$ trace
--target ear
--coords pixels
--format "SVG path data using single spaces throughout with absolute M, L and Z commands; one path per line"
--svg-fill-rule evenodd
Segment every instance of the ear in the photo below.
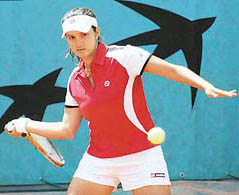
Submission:
M 100 28 L 98 27 L 96 27 L 96 32 L 95 30 L 96 36 L 96 40 L 98 40 L 100 36 Z

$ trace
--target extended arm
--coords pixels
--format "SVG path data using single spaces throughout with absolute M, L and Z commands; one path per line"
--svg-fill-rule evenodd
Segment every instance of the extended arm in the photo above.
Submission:
M 26 130 L 27 132 L 36 134 L 51 139 L 72 139 L 75 135 L 78 129 L 82 119 L 82 117 L 78 108 L 65 108 L 64 111 L 63 117 L 61 122 L 45 122 L 30 120 L 26 125 Z M 9 133 L 8 134 L 14 137 L 18 137 L 22 135 L 21 134 L 14 130 L 13 132 Z M 5 125 L 5 130 L 7 130 L 6 127 Z
M 162 76 L 169 79 L 173 80 L 177 82 L 183 83 L 196 88 L 203 90 L 208 97 L 216 98 L 217 97 L 232 97 L 237 96 L 237 94 L 236 90 L 228 91 L 226 91 L 216 88 L 210 83 L 199 76 L 189 69 L 185 67 L 177 65 L 172 64 L 155 56 L 152 56 L 149 60 L 144 70 L 144 72 L 146 72 Z

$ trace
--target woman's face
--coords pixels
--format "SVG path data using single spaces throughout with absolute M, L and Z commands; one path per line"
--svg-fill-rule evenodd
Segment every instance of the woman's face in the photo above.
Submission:
M 85 33 L 77 31 L 71 31 L 66 33 L 66 39 L 70 48 L 74 53 L 75 55 L 84 60 L 85 59 L 87 59 L 93 57 L 96 50 L 97 45 L 98 41 L 98 38 L 100 34 L 100 30 L 97 27 L 95 32 L 92 27 L 89 32 Z

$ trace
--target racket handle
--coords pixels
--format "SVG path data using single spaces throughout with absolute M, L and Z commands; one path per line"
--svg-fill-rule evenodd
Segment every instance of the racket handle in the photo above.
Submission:
M 22 137 L 26 137 L 28 135 L 26 133 L 22 133 L 21 135 Z

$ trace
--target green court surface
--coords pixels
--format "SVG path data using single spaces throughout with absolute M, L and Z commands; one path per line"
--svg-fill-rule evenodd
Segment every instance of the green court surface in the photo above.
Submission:
M 223 180 L 221 181 L 172 181 L 172 195 L 239 195 L 239 180 Z M 39 191 L 39 190 L 44 188 L 42 188 L 35 186 L 35 191 L 33 188 L 28 192 L 24 191 L 24 187 L 22 186 L 14 186 L 14 188 L 9 186 L 0 186 L 0 194 L 13 195 L 66 195 L 66 191 L 65 190 L 61 191 L 55 191 L 50 188 L 48 188 L 52 190 L 46 191 Z M 125 192 L 120 189 L 115 192 L 112 193 L 112 195 L 131 195 L 131 192 Z M 66 189 L 67 185 L 63 186 L 62 187 Z

